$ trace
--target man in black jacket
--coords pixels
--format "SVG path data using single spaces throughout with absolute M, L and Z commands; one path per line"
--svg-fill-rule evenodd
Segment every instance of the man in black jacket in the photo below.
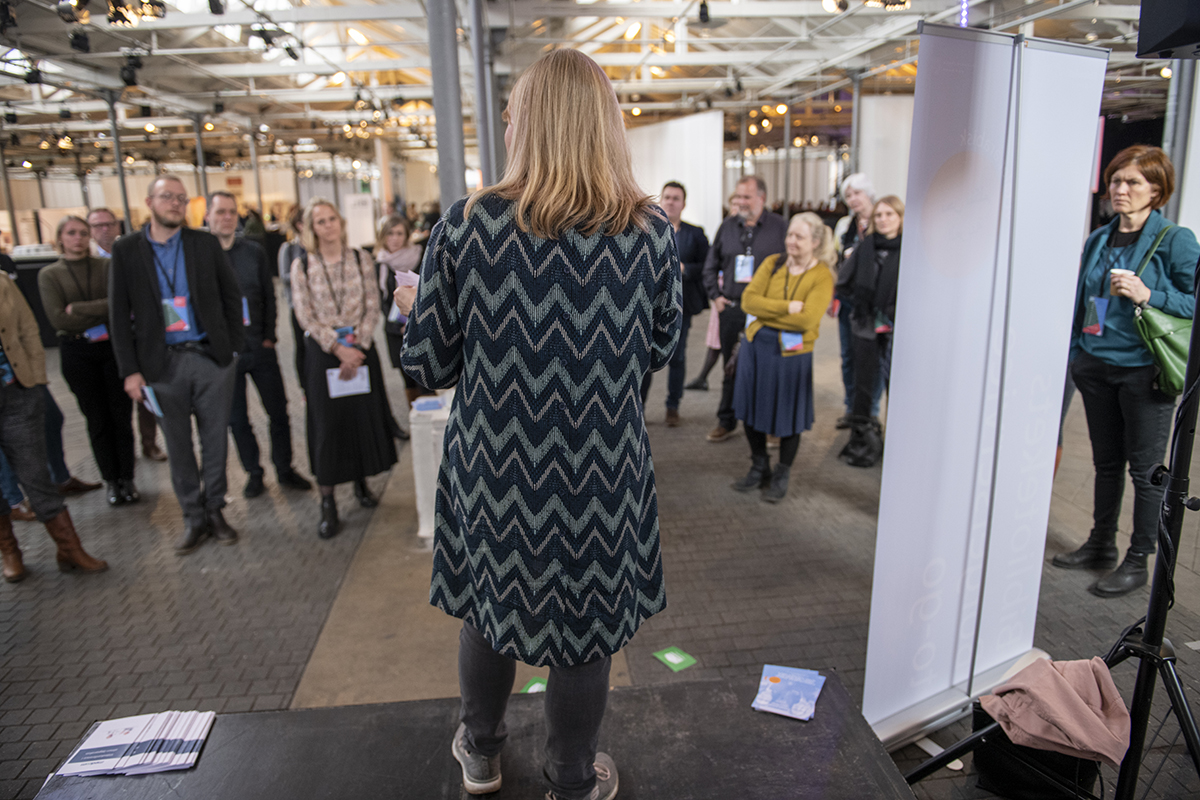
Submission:
M 247 376 L 253 380 L 270 422 L 271 459 L 280 485 L 299 490 L 311 490 L 311 484 L 293 470 L 291 433 L 284 386 L 276 354 L 276 302 L 272 270 L 264 249 L 257 243 L 236 234 L 238 219 L 236 198 L 228 192 L 219 191 L 210 193 L 207 200 L 206 221 L 210 232 L 217 237 L 229 260 L 242 295 L 242 307 L 246 346 L 239 356 L 233 396 L 230 426 L 241 463 L 250 476 L 242 494 L 249 499 L 264 493 L 263 470 L 260 461 L 260 450 L 249 418 L 247 400 Z
M 770 255 L 784 253 L 787 222 L 779 215 L 765 209 L 767 186 L 761 177 L 749 175 L 739 180 L 733 199 L 734 215 L 724 220 L 715 235 L 704 266 L 703 281 L 714 312 L 719 314 L 721 351 L 727 366 L 746 324 L 746 315 L 740 303 L 742 293 L 751 280 L 754 270 Z M 717 414 L 719 423 L 706 437 L 711 442 L 725 441 L 734 433 L 737 423 L 733 408 L 734 376 L 726 373 L 722 387 L 722 395 Z
M 229 420 L 235 374 L 235 354 L 243 348 L 241 295 L 233 271 L 215 236 L 183 227 L 189 196 L 180 178 L 163 174 L 150 185 L 146 202 L 152 218 L 142 230 L 115 241 L 110 272 L 110 337 L 127 394 L 138 403 L 148 398 L 157 403 L 168 452 L 173 486 L 185 518 L 185 529 L 175 548 L 180 555 L 191 552 L 210 534 L 223 544 L 236 543 L 237 535 L 223 517 Z M 192 415 L 199 429 L 202 467 L 197 468 L 192 439 Z
M 682 184 L 672 181 L 665 184 L 660 194 L 660 206 L 666 214 L 675 231 L 677 249 L 683 272 L 682 291 L 682 315 L 679 340 L 668 367 L 666 410 L 665 424 L 670 428 L 680 425 L 679 405 L 682 397 L 686 370 L 686 345 L 692 317 L 708 308 L 708 298 L 703 287 L 702 276 L 709 243 L 702 228 L 682 221 L 681 215 L 686 205 L 686 190 Z

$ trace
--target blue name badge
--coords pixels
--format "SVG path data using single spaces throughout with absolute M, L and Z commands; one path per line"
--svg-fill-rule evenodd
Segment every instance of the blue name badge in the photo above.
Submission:
M 1105 297 L 1091 297 L 1085 311 L 1082 332 L 1091 335 L 1102 336 L 1104 332 L 1107 307 L 1109 299 Z
M 96 343 L 110 340 L 106 324 L 101 324 L 85 330 L 83 335 L 86 340 L 92 343 Z
M 166 332 L 189 332 L 192 328 L 190 322 L 190 311 L 186 296 L 177 296 L 173 298 L 162 300 L 162 305 Z
M 780 336 L 781 353 L 791 353 L 800 352 L 804 346 L 804 338 L 802 333 L 781 331 Z
M 242 319 L 244 327 L 249 327 L 251 323 L 250 313 L 247 298 L 242 296 Z
M 750 283 L 753 277 L 754 265 L 754 257 L 751 255 L 738 255 L 735 260 L 735 283 Z
M 335 329 L 338 339 L 338 344 L 347 347 L 354 347 L 356 344 L 356 337 L 353 326 L 343 326 Z

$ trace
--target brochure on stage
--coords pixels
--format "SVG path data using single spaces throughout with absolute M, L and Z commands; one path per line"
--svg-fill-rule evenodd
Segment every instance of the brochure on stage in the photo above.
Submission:
M 124 718 L 98 723 L 57 772 L 61 776 L 131 775 L 189 768 L 195 764 L 200 750 L 215 718 L 215 712 L 190 712 L 169 711 L 155 714 Z
M 812 670 L 773 665 L 764 665 L 758 693 L 751 706 L 755 709 L 806 721 L 812 718 L 820 691 L 825 681 L 825 677 Z

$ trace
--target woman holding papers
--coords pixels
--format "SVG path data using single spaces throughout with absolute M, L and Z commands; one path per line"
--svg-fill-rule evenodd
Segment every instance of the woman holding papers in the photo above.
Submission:
M 410 407 L 415 399 L 434 392 L 422 386 L 400 366 L 404 332 L 407 316 L 400 313 L 393 300 L 393 294 L 401 281 L 414 286 L 423 252 L 421 246 L 410 242 L 411 225 L 403 216 L 390 216 L 383 221 L 379 227 L 375 256 L 379 271 L 382 307 L 389 310 L 384 325 L 385 335 L 392 366 L 401 371 L 405 384 L 406 398 Z
M 86 221 L 74 215 L 63 217 L 56 230 L 55 245 L 63 258 L 39 271 L 38 283 L 44 309 L 59 338 L 62 375 L 75 395 L 87 423 L 88 434 L 94 457 L 107 488 L 108 503 L 114 506 L 138 501 L 140 497 L 134 482 L 134 438 L 131 421 L 131 400 L 125 393 L 108 333 L 108 287 L 109 259 L 90 256 L 90 230 Z
M 822 317 L 833 297 L 834 279 L 828 265 L 837 258 L 832 232 L 814 212 L 803 212 L 792 217 L 785 240 L 786 253 L 767 257 L 756 270 L 742 297 L 742 308 L 755 319 L 749 322 L 737 358 L 733 406 L 738 419 L 743 421 L 750 448 L 752 465 L 746 476 L 731 487 L 746 493 L 764 486 L 763 500 L 777 504 L 787 493 L 790 469 L 798 449 L 801 432 L 811 428 L 813 421 L 812 353 Z M 766 440 L 768 434 L 780 437 L 779 463 L 771 471 Z
M 321 517 L 317 534 L 325 539 L 337 534 L 339 523 L 334 493 L 335 484 L 353 481 L 355 494 L 361 506 L 368 508 L 378 505 L 367 486 L 365 478 L 389 469 L 397 459 L 391 432 L 393 423 L 385 392 L 379 359 L 372 338 L 381 313 L 374 262 L 368 255 L 347 246 L 344 219 L 328 200 L 314 198 L 305 207 L 301 234 L 307 254 L 291 263 L 291 283 L 294 311 L 304 333 L 308 445 L 311 468 L 321 490 Z
M 1070 372 L 1084 402 L 1095 467 L 1093 526 L 1088 540 L 1076 551 L 1055 556 L 1051 562 L 1059 568 L 1109 570 L 1118 564 L 1116 538 L 1127 465 L 1134 487 L 1132 542 L 1119 568 L 1094 583 L 1089 591 L 1101 597 L 1125 595 L 1148 581 L 1147 557 L 1155 552 L 1163 487 L 1151 484 L 1149 471 L 1163 460 L 1171 428 L 1175 398 L 1160 389 L 1158 367 L 1135 327 L 1135 316 L 1148 307 L 1189 321 L 1194 314 L 1193 281 L 1200 250 L 1192 230 L 1170 223 L 1160 211 L 1174 193 L 1174 166 L 1161 148 L 1136 145 L 1118 152 L 1104 173 L 1108 196 L 1117 215 L 1111 222 L 1093 232 L 1084 245 L 1079 275 L 1070 352 Z
M 44 353 L 37 321 L 20 290 L 7 274 L 0 270 L 0 357 L 0 447 L 28 496 L 35 513 L 57 545 L 57 563 L 61 571 L 99 572 L 108 569 L 107 563 L 94 558 L 83 549 L 59 490 L 52 482 L 48 471 L 44 417 L 47 378 Z M 8 504 L 0 502 L 0 554 L 5 582 L 18 582 L 27 576 L 19 546 L 13 532 Z
M 527 68 L 513 87 L 506 112 L 508 157 L 503 179 L 452 206 L 431 232 L 415 306 L 408 322 L 402 365 L 426 387 L 457 386 L 439 473 L 431 603 L 463 621 L 459 654 L 462 723 L 450 744 L 469 794 L 492 792 L 501 787 L 500 755 L 506 736 L 504 716 L 518 661 L 550 667 L 545 707 L 548 734 L 543 771 L 552 799 L 610 798 L 617 793 L 618 777 L 611 757 L 597 751 L 612 655 L 628 643 L 641 623 L 665 607 L 655 482 L 639 391 L 645 373 L 666 367 L 677 342 L 681 313 L 681 271 L 671 224 L 636 185 L 618 99 L 607 76 L 594 61 L 576 50 L 560 48 Z
M 881 382 L 886 387 L 889 381 L 892 339 L 895 315 L 905 206 L 899 197 L 888 195 L 874 203 L 867 234 L 841 266 L 838 277 L 838 292 L 854 299 L 849 325 L 854 347 L 855 391 L 850 417 L 851 439 L 840 454 L 852 467 L 873 467 L 882 455 L 881 427 L 878 419 L 872 416 L 872 410 L 878 403 L 873 391 Z

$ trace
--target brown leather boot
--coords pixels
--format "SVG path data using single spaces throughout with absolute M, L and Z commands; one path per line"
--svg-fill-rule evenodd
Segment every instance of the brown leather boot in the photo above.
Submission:
M 6 582 L 15 583 L 24 579 L 28 575 L 23 565 L 21 552 L 13 532 L 10 515 L 4 513 L 0 518 L 0 555 L 3 565 L 3 577 Z
M 68 510 L 64 508 L 60 513 L 45 523 L 46 529 L 57 546 L 57 561 L 60 571 L 65 572 L 77 570 L 87 573 L 101 572 L 108 568 L 107 562 L 94 558 L 84 550 L 76 532 Z

